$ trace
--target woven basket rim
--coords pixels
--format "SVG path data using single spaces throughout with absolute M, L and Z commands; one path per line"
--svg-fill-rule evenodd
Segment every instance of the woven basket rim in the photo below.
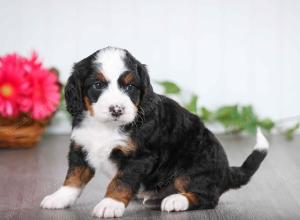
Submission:
M 19 123 L 21 125 L 26 125 L 35 124 L 37 123 L 43 125 L 47 124 L 50 121 L 54 114 L 43 119 L 39 120 L 34 119 L 27 114 L 25 112 L 17 117 L 4 117 L 0 115 L 0 126 L 2 125 L 6 125 Z
M 39 140 L 45 129 L 54 115 L 53 113 L 51 116 L 41 120 L 34 120 L 28 114 L 23 114 L 16 118 L 9 117 L 11 118 L 5 118 L 2 116 L 0 116 L 0 148 L 29 148 L 35 146 Z

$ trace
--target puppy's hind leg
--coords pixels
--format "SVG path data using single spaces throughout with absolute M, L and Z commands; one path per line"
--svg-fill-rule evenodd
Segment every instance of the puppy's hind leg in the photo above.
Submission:
M 79 147 L 72 143 L 70 148 L 69 157 L 69 167 L 63 186 L 59 188 L 56 192 L 45 197 L 42 201 L 40 205 L 42 208 L 49 209 L 62 209 L 70 206 L 75 203 L 76 199 L 79 197 L 81 192 L 84 187 L 90 180 L 94 175 L 94 169 L 89 166 L 85 160 L 85 156 L 80 147 Z
M 204 184 L 195 184 L 191 184 L 191 179 L 188 177 L 177 177 L 174 182 L 174 187 L 178 193 L 172 194 L 164 198 L 161 204 L 161 210 L 169 212 L 176 211 L 183 211 L 197 209 L 208 209 L 215 208 L 218 203 L 219 196 L 216 192 L 215 187 L 208 187 Z

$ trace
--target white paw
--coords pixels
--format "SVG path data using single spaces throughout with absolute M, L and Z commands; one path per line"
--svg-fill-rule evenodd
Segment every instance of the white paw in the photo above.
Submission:
M 111 198 L 104 198 L 96 205 L 93 211 L 93 216 L 98 217 L 111 218 L 116 217 L 120 217 L 123 215 L 125 208 L 125 206 L 123 202 L 120 202 Z
M 176 211 L 183 211 L 188 209 L 189 204 L 188 199 L 184 196 L 180 194 L 172 194 L 163 199 L 162 203 L 161 204 L 161 210 L 164 211 L 169 211 L 167 212 Z
M 80 195 L 81 189 L 73 187 L 64 186 L 52 194 L 45 197 L 44 198 L 41 203 L 40 205 L 42 208 L 49 209 L 62 209 L 68 207 L 74 203 L 79 195 Z

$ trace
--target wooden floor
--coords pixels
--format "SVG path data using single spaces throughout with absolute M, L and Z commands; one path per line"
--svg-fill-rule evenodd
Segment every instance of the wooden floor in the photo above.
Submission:
M 67 162 L 66 158 L 69 140 L 68 136 L 46 136 L 36 149 L 24 150 L 0 150 L 0 219 L 40 220 L 47 219 L 92 219 L 91 214 L 92 209 L 102 197 L 108 180 L 99 173 L 86 188 L 78 202 L 71 208 L 63 210 L 44 210 L 39 208 L 40 201 L 46 195 L 57 189 L 62 184 L 67 167 Z M 220 220 L 230 219 L 243 220 L 257 219 L 262 220 L 268 219 L 273 220 L 282 219 L 293 220 L 300 219 L 300 136 L 290 143 L 280 137 L 274 136 L 269 138 L 271 145 L 269 154 L 258 171 L 248 185 L 239 190 L 229 191 L 221 197 L 220 202 L 216 209 L 212 210 L 175 213 L 166 213 L 144 207 L 137 201 L 132 202 L 125 212 L 123 219 L 156 219 L 179 220 L 185 219 Z M 254 142 L 253 138 L 238 137 L 221 137 L 221 141 L 224 145 L 231 165 L 240 165 L 250 152 Z

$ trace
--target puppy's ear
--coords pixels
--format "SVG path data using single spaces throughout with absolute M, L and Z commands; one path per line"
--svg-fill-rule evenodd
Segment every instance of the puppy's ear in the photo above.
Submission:
M 84 80 L 89 73 L 93 72 L 94 68 L 94 64 L 93 63 L 99 51 L 99 50 L 89 56 L 78 62 L 74 64 L 73 68 L 73 72 L 69 78 L 65 87 L 65 97 L 67 109 L 68 111 L 73 117 L 78 115 L 81 114 L 85 107 L 84 106 L 82 90 L 83 92 L 83 86 L 82 84 Z
M 137 63 L 136 65 L 137 71 L 143 83 L 143 87 L 142 90 L 143 95 L 145 95 L 153 92 L 152 85 L 151 87 L 150 79 L 147 68 L 145 64 L 142 64 L 138 62 Z
M 73 69 L 73 73 L 72 74 L 69 78 L 65 87 L 65 99 L 68 112 L 69 112 L 73 117 L 79 114 L 83 111 L 84 107 L 83 105 L 82 90 L 78 72 L 76 69 L 76 64 Z
M 137 71 L 143 83 L 142 86 L 140 100 L 140 106 L 144 111 L 147 115 L 148 112 L 150 112 L 154 105 L 153 102 L 155 102 L 154 94 L 147 68 L 145 67 L 147 66 L 138 62 L 137 65 Z

